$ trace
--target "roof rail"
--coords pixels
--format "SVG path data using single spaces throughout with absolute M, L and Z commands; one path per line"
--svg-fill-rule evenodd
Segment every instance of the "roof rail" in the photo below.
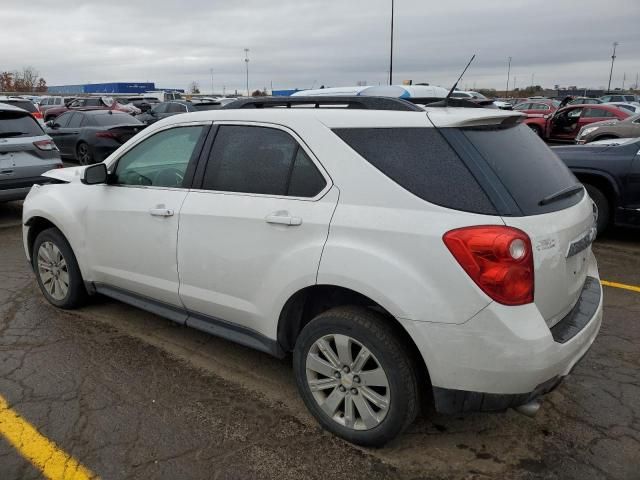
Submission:
M 478 102 L 465 99 L 455 98 L 450 97 L 445 104 L 444 98 L 438 97 L 412 97 L 404 99 L 415 104 L 419 104 L 431 107 L 453 107 L 476 108 L 483 108 L 494 103 L 491 100 L 485 101 L 478 101 Z
M 272 108 L 277 107 L 291 108 L 293 106 L 305 106 L 313 108 L 319 108 L 322 106 L 333 106 L 337 107 L 344 106 L 351 109 L 380 110 L 411 111 L 425 111 L 413 103 L 403 99 L 390 97 L 360 96 L 297 96 L 295 97 L 256 97 L 252 98 L 238 99 L 222 107 L 222 109 Z

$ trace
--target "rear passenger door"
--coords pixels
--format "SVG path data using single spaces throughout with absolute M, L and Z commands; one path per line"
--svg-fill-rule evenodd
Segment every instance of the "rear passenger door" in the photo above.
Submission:
M 320 256 L 327 237 L 330 220 L 338 200 L 338 192 L 312 153 L 292 131 L 273 124 L 217 124 L 213 145 L 200 162 L 193 190 L 188 194 L 181 211 L 178 235 L 178 266 L 180 278 L 180 298 L 192 315 L 188 321 L 199 328 L 215 330 L 220 318 L 274 339 L 280 309 L 289 296 L 299 289 L 315 283 Z

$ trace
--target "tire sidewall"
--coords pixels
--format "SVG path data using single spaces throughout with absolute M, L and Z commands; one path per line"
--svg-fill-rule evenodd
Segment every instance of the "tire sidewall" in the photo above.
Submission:
M 74 254 L 69 244 L 62 234 L 56 229 L 52 228 L 43 231 L 37 236 L 33 244 L 32 257 L 32 264 L 38 285 L 48 302 L 59 308 L 72 308 L 78 304 L 84 291 L 84 286 L 81 274 Z M 39 271 L 37 263 L 37 257 L 40 246 L 47 241 L 53 243 L 61 252 L 67 265 L 67 269 L 69 274 L 69 288 L 64 298 L 59 300 L 53 298 L 47 291 L 43 284 Z
M 404 429 L 407 423 L 408 399 L 413 393 L 402 380 L 402 376 L 397 370 L 398 359 L 388 351 L 372 332 L 357 323 L 351 324 L 346 324 L 343 318 L 324 315 L 321 319 L 311 321 L 303 330 L 298 339 L 293 355 L 294 371 L 297 387 L 307 407 L 324 428 L 349 441 L 360 445 L 377 447 L 383 445 L 396 436 Z M 377 426 L 369 430 L 359 431 L 342 426 L 327 416 L 317 403 L 308 386 L 306 375 L 306 359 L 309 350 L 317 339 L 329 334 L 342 334 L 347 335 L 355 339 L 365 346 L 375 356 L 387 375 L 390 391 L 389 411 L 381 423 Z

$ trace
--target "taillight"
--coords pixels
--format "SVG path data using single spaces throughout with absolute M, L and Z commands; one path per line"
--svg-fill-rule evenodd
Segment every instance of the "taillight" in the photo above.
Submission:
M 103 138 L 109 138 L 114 139 L 118 138 L 111 132 L 107 131 L 104 131 L 100 132 L 96 132 L 95 135 L 96 137 Z
M 39 111 L 37 111 L 32 113 L 32 116 L 37 119 L 42 119 L 43 117 L 42 113 Z
M 33 145 L 37 147 L 37 148 L 41 150 L 46 151 L 58 150 L 57 146 L 55 144 L 52 140 L 43 140 L 39 141 L 33 142 Z
M 495 301 L 507 305 L 521 305 L 533 302 L 534 296 L 534 279 L 533 258 L 530 237 L 521 230 L 504 226 L 474 226 L 449 231 L 443 237 L 444 243 L 465 271 L 484 292 Z

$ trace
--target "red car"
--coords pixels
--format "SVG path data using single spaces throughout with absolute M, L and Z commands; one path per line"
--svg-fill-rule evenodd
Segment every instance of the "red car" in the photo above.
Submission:
M 545 140 L 562 141 L 568 141 L 573 142 L 581 128 L 585 125 L 592 123 L 606 120 L 617 119 L 622 120 L 630 116 L 630 112 L 611 105 L 573 105 L 556 110 L 553 114 L 528 116 L 524 121 L 530 128 Z
M 61 114 L 69 110 L 74 110 L 81 109 L 85 110 L 90 109 L 100 109 L 107 110 L 111 109 L 128 113 L 131 112 L 129 108 L 120 104 L 109 97 L 81 97 L 73 100 L 60 107 L 49 108 L 45 113 L 45 121 L 49 121 L 52 120 Z
M 523 101 L 514 105 L 513 110 L 515 111 L 519 111 L 528 115 L 545 115 L 553 112 L 557 110 L 559 102 L 553 100 L 543 99 L 524 99 Z

